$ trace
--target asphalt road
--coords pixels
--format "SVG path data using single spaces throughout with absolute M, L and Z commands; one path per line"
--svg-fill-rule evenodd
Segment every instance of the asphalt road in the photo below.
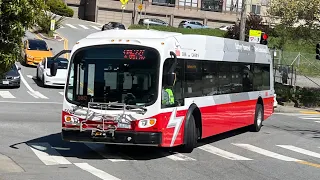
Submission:
M 275 114 L 266 121 L 260 132 L 256 133 L 250 132 L 245 128 L 220 135 L 200 141 L 198 147 L 191 153 L 182 154 L 170 151 L 170 149 L 163 149 L 140 147 L 105 147 L 101 145 L 63 142 L 60 135 L 61 125 L 62 96 L 63 88 L 41 88 L 32 77 L 36 72 L 35 68 L 18 65 L 22 68 L 21 74 L 25 81 L 19 89 L 0 89 L 0 92 L 9 92 L 12 96 L 8 97 L 7 93 L 0 93 L 0 138 L 0 180 L 68 180 L 85 179 L 96 180 L 103 179 L 114 180 L 118 179 L 127 180 L 153 179 L 192 180 L 196 179 L 207 180 L 223 180 L 227 179 L 242 180 L 266 180 L 272 179 L 299 180 L 303 179 L 318 180 L 320 176 L 320 113 L 312 114 Z M 59 30 L 70 41 L 76 41 L 87 35 L 88 31 L 82 31 L 69 30 L 65 27 Z M 54 49 L 55 53 L 63 48 L 63 42 L 51 41 L 47 40 L 48 45 Z M 28 38 L 33 38 L 33 34 L 27 33 Z M 30 93 L 39 95 L 34 97 Z M 80 22 L 84 24 L 89 22 Z

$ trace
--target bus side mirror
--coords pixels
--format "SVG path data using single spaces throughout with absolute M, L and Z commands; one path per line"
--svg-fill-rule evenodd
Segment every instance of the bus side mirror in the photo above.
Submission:
M 50 67 L 50 72 L 51 76 L 56 76 L 57 71 L 58 67 L 58 63 L 52 63 Z
M 173 73 L 169 73 L 171 74 L 166 74 L 166 85 L 169 86 L 173 86 L 175 81 L 175 74 Z

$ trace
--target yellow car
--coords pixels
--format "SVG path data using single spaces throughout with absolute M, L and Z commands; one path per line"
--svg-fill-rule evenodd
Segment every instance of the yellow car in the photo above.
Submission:
M 52 49 L 53 48 L 48 48 L 47 44 L 44 40 L 34 39 L 27 39 L 24 43 L 23 53 L 24 57 L 25 64 L 28 65 L 37 66 L 44 58 L 53 56 Z

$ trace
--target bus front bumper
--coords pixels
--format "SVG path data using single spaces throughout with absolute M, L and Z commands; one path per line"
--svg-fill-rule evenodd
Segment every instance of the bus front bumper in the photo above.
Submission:
M 76 130 L 65 130 L 63 129 L 61 133 L 62 137 L 63 140 L 73 142 L 92 142 L 110 144 L 134 145 L 155 146 L 160 146 L 160 145 L 162 141 L 162 134 L 159 132 L 142 132 L 122 131 L 116 131 L 115 130 L 113 138 L 110 133 L 107 136 L 103 137 L 96 137 L 91 135 L 91 131 L 85 131 L 81 132 Z

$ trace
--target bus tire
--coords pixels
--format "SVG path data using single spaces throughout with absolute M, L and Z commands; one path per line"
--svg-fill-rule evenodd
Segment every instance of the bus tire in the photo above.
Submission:
M 193 115 L 191 114 L 188 121 L 185 122 L 188 123 L 186 127 L 187 127 L 184 132 L 184 137 L 186 138 L 185 140 L 185 144 L 183 144 L 181 148 L 181 152 L 186 153 L 191 153 L 196 146 L 198 137 L 197 134 L 197 130 L 195 120 Z
M 259 132 L 262 126 L 263 119 L 264 115 L 263 108 L 261 104 L 257 104 L 256 107 L 255 113 L 254 124 L 253 123 L 250 127 L 250 131 L 255 132 Z

